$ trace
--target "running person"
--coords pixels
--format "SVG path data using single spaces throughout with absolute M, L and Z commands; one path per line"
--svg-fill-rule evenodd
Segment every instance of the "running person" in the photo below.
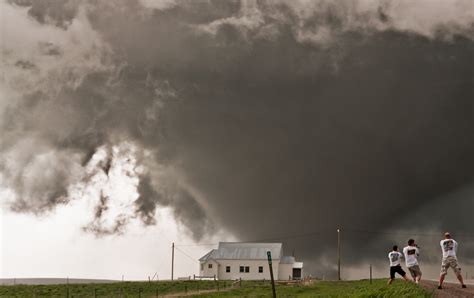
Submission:
M 409 280 L 406 275 L 406 272 L 401 268 L 400 261 L 402 257 L 403 259 L 403 254 L 399 252 L 398 247 L 397 245 L 393 245 L 393 249 L 388 255 L 389 261 L 390 259 L 390 278 L 388 281 L 388 286 L 392 283 L 395 278 L 395 273 L 397 273 L 403 277 L 405 281 Z
M 422 273 L 419 266 L 418 259 L 420 252 L 419 247 L 415 244 L 415 240 L 409 238 L 408 242 L 408 246 L 407 246 L 403 249 L 403 253 L 405 257 L 406 266 L 408 269 L 414 281 L 418 284 L 421 278 L 422 274 Z
M 458 264 L 456 255 L 458 244 L 453 238 L 452 240 L 450 233 L 446 232 L 444 235 L 444 239 L 440 241 L 440 244 L 442 251 L 443 256 L 439 281 L 438 289 L 442 289 L 443 283 L 448 270 L 451 266 L 455 274 L 461 284 L 462 288 L 467 288 L 463 281 L 463 278 L 461 273 L 461 269 Z

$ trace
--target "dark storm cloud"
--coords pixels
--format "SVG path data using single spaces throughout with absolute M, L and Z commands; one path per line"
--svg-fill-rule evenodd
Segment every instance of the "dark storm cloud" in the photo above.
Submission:
M 64 28 L 71 24 L 72 20 L 76 16 L 81 0 L 77 1 L 73 0 L 69 1 L 41 0 L 38 1 L 34 0 L 8 0 L 8 3 L 10 3 L 29 8 L 28 13 L 31 17 L 35 18 L 38 22 L 43 23 L 51 23 L 60 27 Z
M 140 197 L 135 202 L 137 209 L 137 213 L 144 223 L 148 225 L 156 223 L 155 216 L 155 211 L 158 206 L 165 207 L 171 206 L 174 210 L 173 214 L 178 221 L 186 226 L 191 228 L 192 236 L 196 239 L 200 239 L 204 237 L 206 233 L 213 233 L 216 229 L 211 219 L 207 218 L 206 212 L 203 208 L 187 190 L 179 187 L 172 187 L 160 192 L 154 187 L 150 176 L 142 176 L 137 189 Z
M 459 220 L 456 212 L 440 212 L 447 208 L 436 199 L 472 182 L 474 168 L 473 109 L 473 21 L 460 12 L 446 11 L 441 20 L 429 16 L 436 8 L 415 4 L 413 10 L 421 9 L 424 22 L 418 23 L 409 15 L 403 19 L 406 7 L 383 2 L 372 4 L 356 1 L 339 4 L 320 0 L 304 5 L 299 2 L 178 1 L 165 9 L 151 9 L 129 1 L 113 5 L 91 1 L 86 14 L 92 26 L 112 49 L 111 58 L 118 65 L 112 83 L 107 72 L 90 72 L 78 88 L 64 88 L 57 99 L 59 106 L 74 111 L 74 117 L 59 131 L 47 129 L 52 121 L 32 129 L 49 139 L 53 147 L 79 151 L 84 161 L 92 157 L 96 147 L 126 140 L 132 141 L 141 149 L 152 152 L 153 158 L 140 160 L 147 169 L 140 177 L 135 213 L 147 224 L 153 224 L 156 207 L 170 205 L 179 221 L 190 228 L 198 239 L 220 226 L 244 240 L 254 240 L 319 231 L 319 237 L 285 240 L 288 248 L 296 248 L 300 257 L 316 260 L 318 256 L 333 257 L 335 227 L 366 231 L 351 234 L 346 253 L 347 262 L 356 263 L 364 253 L 358 247 L 368 244 L 380 251 L 399 239 L 379 237 L 372 230 L 416 231 L 436 225 L 438 233 L 447 228 L 473 234 L 472 226 Z M 65 20 L 75 17 L 78 9 L 56 16 L 57 7 L 46 2 L 28 12 L 41 22 L 50 18 L 67 31 Z M 451 207 L 465 211 L 472 198 Z M 156 165 L 172 170 L 165 180 Z M 38 122 L 24 113 L 19 123 Z M 400 215 L 415 216 L 417 227 Z M 63 116 L 54 113 L 53 119 L 63 120 Z M 38 108 L 21 105 L 27 111 Z M 103 168 L 107 173 L 110 168 L 106 163 Z

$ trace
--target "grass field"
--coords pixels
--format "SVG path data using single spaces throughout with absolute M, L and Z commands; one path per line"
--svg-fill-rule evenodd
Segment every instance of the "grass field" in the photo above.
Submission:
M 390 286 L 386 286 L 386 279 L 373 280 L 372 285 L 368 280 L 354 281 L 319 281 L 314 282 L 310 285 L 277 285 L 276 290 L 278 297 L 432 297 L 431 293 L 419 287 L 412 283 L 407 283 L 400 281 L 396 281 Z M 203 295 L 199 297 L 271 297 L 271 285 L 254 283 L 245 285 L 240 288 L 224 292 L 210 293 Z
M 230 286 L 232 282 L 218 281 L 220 282 L 210 281 L 161 281 L 159 282 L 126 282 L 87 284 L 35 285 L 20 285 L 0 286 L 0 297 L 69 297 L 98 297 L 153 297 L 167 295 L 166 294 L 216 289 L 218 285 L 220 290 Z
M 188 295 L 194 294 L 194 297 L 271 297 L 271 284 L 260 282 L 243 281 L 242 286 L 230 289 L 231 282 L 197 281 L 180 281 L 164 282 L 130 282 L 103 284 L 81 284 L 59 285 L 28 285 L 0 286 L 0 297 L 69 297 L 104 297 L 152 297 L 163 296 L 175 293 L 188 293 Z M 397 281 L 390 286 L 386 286 L 386 280 L 374 280 L 371 285 L 367 280 L 359 281 L 316 281 L 309 285 L 276 285 L 277 297 L 431 297 L 431 293 L 411 283 Z M 215 292 L 202 293 L 206 290 L 215 290 Z M 216 290 L 219 284 L 219 291 Z M 201 293 L 197 294 L 198 289 Z

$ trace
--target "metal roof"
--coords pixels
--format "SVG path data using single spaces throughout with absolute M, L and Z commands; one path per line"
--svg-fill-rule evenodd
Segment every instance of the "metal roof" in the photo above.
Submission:
M 214 257 L 217 250 L 215 249 L 213 249 L 205 255 L 198 260 L 201 261 L 206 261 L 210 259 L 215 259 L 215 257 Z
M 271 251 L 272 259 L 279 260 L 282 256 L 282 243 L 265 243 L 243 242 L 220 242 L 217 250 L 215 249 L 212 250 L 200 259 L 200 261 L 206 261 L 210 259 L 221 260 L 225 259 L 230 260 L 234 259 L 243 260 L 267 260 L 267 251 Z
M 295 258 L 292 256 L 283 256 L 280 261 L 280 264 L 294 264 L 295 262 Z

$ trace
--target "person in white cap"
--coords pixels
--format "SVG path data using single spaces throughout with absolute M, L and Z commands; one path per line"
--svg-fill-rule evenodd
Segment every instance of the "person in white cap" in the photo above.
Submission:
M 464 283 L 460 268 L 458 263 L 456 254 L 458 246 L 458 243 L 453 239 L 451 237 L 450 233 L 446 232 L 444 235 L 444 239 L 440 241 L 440 244 L 442 251 L 443 256 L 439 281 L 438 289 L 442 289 L 443 283 L 448 270 L 451 266 L 457 278 L 461 284 L 462 288 L 466 288 L 466 285 Z

